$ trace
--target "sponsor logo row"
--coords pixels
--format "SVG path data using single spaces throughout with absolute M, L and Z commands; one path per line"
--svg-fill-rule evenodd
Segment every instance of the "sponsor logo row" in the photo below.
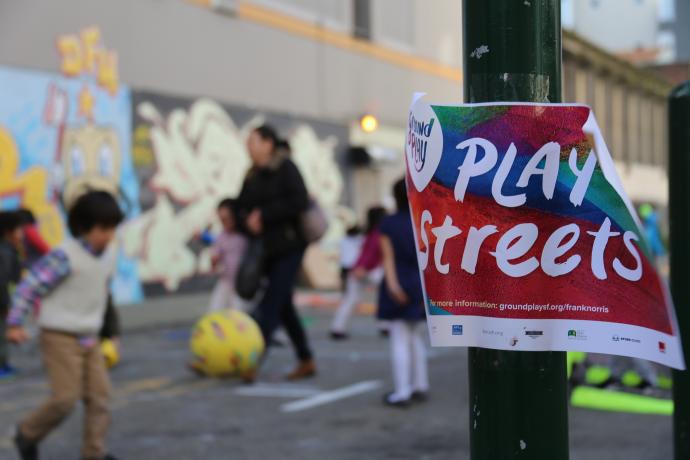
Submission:
M 570 340 L 585 341 L 589 339 L 584 330 L 578 329 L 571 329 L 567 331 L 567 337 Z M 614 342 L 618 342 L 640 344 L 642 340 L 635 338 L 622 336 L 620 335 L 614 334 L 611 339 Z M 540 330 L 533 330 L 524 328 L 524 335 L 534 340 L 544 336 L 544 331 Z M 490 329 L 482 328 L 482 334 L 485 335 L 503 337 L 504 335 L 504 331 L 495 329 Z M 454 324 L 451 328 L 451 332 L 453 336 L 462 336 L 464 332 L 463 325 L 459 324 Z M 666 343 L 662 341 L 658 341 L 658 351 L 665 354 L 667 348 Z M 511 345 L 516 346 L 519 340 L 516 336 L 511 339 Z

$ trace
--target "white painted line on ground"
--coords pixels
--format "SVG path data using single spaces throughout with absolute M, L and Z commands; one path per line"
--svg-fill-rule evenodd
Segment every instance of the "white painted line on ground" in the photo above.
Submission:
M 276 385 L 268 384 L 259 384 L 257 385 L 238 388 L 233 393 L 239 396 L 262 397 L 291 398 L 303 398 L 313 396 L 322 392 L 317 388 L 313 387 L 295 386 L 283 384 Z
M 364 361 L 390 361 L 390 352 L 386 350 L 371 351 L 367 350 L 348 350 L 343 350 L 333 349 L 327 350 L 319 349 L 319 358 L 335 359 L 340 361 L 343 360 L 348 360 L 353 362 Z M 446 348 L 435 348 L 427 350 L 427 357 L 431 360 L 442 358 L 452 355 L 455 351 L 452 347 Z
M 382 382 L 378 380 L 365 381 L 334 390 L 322 392 L 310 397 L 281 405 L 281 411 L 287 413 L 301 411 L 322 405 L 331 403 L 339 400 L 375 390 L 381 387 Z

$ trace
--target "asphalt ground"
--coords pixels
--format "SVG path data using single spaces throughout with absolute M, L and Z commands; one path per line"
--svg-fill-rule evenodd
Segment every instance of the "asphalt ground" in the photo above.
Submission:
M 121 459 L 440 459 L 469 459 L 469 419 L 466 351 L 462 349 L 433 349 L 430 357 L 431 391 L 429 401 L 403 410 L 384 407 L 380 398 L 392 386 L 387 340 L 378 334 L 376 324 L 369 316 L 356 316 L 352 324 L 350 341 L 332 342 L 327 335 L 334 296 L 301 295 L 302 310 L 318 363 L 318 377 L 298 383 L 287 383 L 282 379 L 296 361 L 289 347 L 273 347 L 256 384 L 250 387 L 235 380 L 200 379 L 187 372 L 188 340 L 193 318 L 204 310 L 205 295 L 166 297 L 123 309 L 123 362 L 111 372 L 114 392 L 112 403 L 113 422 L 109 437 L 109 449 Z M 651 460 L 672 459 L 672 424 L 669 416 L 624 414 L 572 408 L 570 412 L 571 460 Z M 13 363 L 21 372 L 15 381 L 0 383 L 0 459 L 15 459 L 10 437 L 14 424 L 48 394 L 35 342 L 14 350 Z M 43 460 L 78 459 L 82 420 L 81 407 L 40 446 Z

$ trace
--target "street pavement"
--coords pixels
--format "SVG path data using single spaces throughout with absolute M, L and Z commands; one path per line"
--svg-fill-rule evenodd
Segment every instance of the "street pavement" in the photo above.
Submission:
M 403 410 L 384 407 L 380 398 L 391 386 L 387 339 L 380 337 L 373 319 L 363 315 L 353 318 L 351 340 L 335 343 L 327 338 L 333 296 L 302 295 L 299 302 L 311 304 L 302 308 L 311 341 L 317 355 L 319 376 L 299 383 L 285 383 L 281 377 L 295 364 L 290 347 L 272 348 L 256 385 L 246 386 L 237 381 L 198 378 L 186 371 L 189 332 L 194 318 L 205 308 L 206 295 L 188 295 L 163 298 L 123 309 L 123 362 L 113 370 L 113 422 L 109 439 L 110 450 L 123 460 L 214 459 L 469 459 L 469 419 L 466 351 L 462 349 L 433 349 L 430 364 L 432 390 L 430 401 Z M 610 413 L 570 409 L 571 460 L 659 460 L 672 458 L 672 425 L 670 417 Z M 23 414 L 35 407 L 48 392 L 43 376 L 35 343 L 29 343 L 13 353 L 13 362 L 22 372 L 16 380 L 0 384 L 0 459 L 15 459 L 11 443 L 12 427 Z M 81 407 L 41 445 L 43 459 L 53 460 L 78 459 L 82 418 Z

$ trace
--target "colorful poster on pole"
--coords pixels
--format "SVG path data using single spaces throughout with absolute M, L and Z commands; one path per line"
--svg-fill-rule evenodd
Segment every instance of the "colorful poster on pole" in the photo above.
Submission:
M 634 208 L 624 192 L 591 109 L 585 105 L 557 104 L 500 103 L 455 105 L 427 104 L 418 93 L 411 106 L 406 147 L 407 183 L 421 275 L 424 287 L 431 341 L 434 346 L 472 346 L 506 350 L 539 351 L 552 350 L 598 352 L 646 359 L 677 368 L 685 368 L 672 303 L 664 282 L 658 275 Z

